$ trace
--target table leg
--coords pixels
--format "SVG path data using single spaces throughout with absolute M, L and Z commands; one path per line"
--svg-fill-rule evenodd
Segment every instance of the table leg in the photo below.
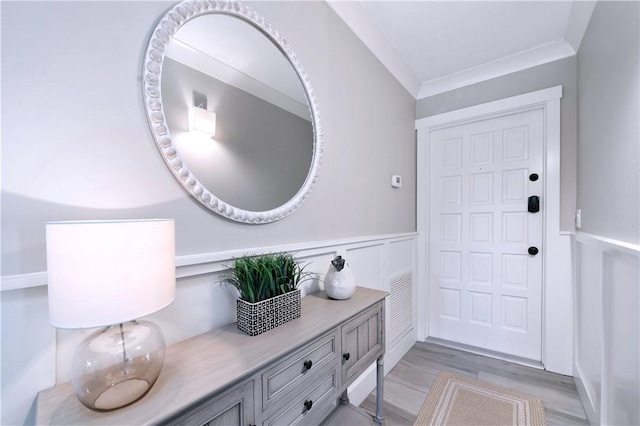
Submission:
M 384 357 L 382 354 L 377 360 L 377 369 L 376 392 L 376 414 L 374 418 L 375 422 L 382 425 L 383 423 L 383 403 L 384 373 Z
M 348 391 L 345 389 L 341 395 L 340 400 L 340 404 L 343 405 L 349 404 Z

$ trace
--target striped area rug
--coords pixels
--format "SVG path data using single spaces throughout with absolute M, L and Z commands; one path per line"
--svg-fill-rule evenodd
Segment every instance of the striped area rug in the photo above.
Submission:
M 502 425 L 543 426 L 547 425 L 542 400 L 538 398 L 518 392 L 494 386 L 488 383 L 470 379 L 442 371 L 438 376 L 425 401 L 418 415 L 415 426 L 432 425 L 442 426 L 446 425 L 453 426 L 471 425 L 475 426 L 488 425 Z

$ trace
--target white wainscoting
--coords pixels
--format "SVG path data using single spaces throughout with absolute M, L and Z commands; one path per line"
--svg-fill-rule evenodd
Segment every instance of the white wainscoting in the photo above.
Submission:
M 389 371 L 416 341 L 417 281 L 416 233 L 407 233 L 256 248 L 183 256 L 176 258 L 178 280 L 175 301 L 168 307 L 148 317 L 162 328 L 168 345 L 175 343 L 235 321 L 235 290 L 220 283 L 227 264 L 231 265 L 234 258 L 242 255 L 286 251 L 293 252 L 301 262 L 309 264 L 306 270 L 319 274 L 320 278 L 303 284 L 303 296 L 323 289 L 322 277 L 335 255 L 342 255 L 353 270 L 357 285 L 388 291 L 393 287 L 396 291 L 387 299 L 386 310 L 387 340 L 385 372 Z M 1 307 L 2 311 L 2 397 L 0 424 L 18 424 L 33 423 L 34 401 L 38 391 L 70 379 L 70 359 L 77 344 L 93 330 L 57 330 L 48 324 L 46 272 L 2 277 Z M 359 404 L 375 386 L 375 369 L 372 368 L 350 387 L 352 403 Z M 412 313 L 407 317 L 407 308 Z
M 575 311 L 575 333 L 574 378 L 589 420 L 591 424 L 640 425 L 640 247 L 583 233 L 576 233 L 573 239 L 575 289 L 574 293 Z

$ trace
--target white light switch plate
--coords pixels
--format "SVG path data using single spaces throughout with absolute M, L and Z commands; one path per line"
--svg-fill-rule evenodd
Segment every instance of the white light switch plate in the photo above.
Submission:
M 392 175 L 391 178 L 391 186 L 395 188 L 400 188 L 402 185 L 402 179 L 400 175 Z
M 581 228 L 581 209 L 577 209 L 576 212 L 575 220 L 575 224 L 577 229 Z

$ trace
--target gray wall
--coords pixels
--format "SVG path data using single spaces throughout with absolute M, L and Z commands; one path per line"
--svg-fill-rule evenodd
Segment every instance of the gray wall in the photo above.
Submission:
M 166 167 L 158 153 L 146 123 L 141 96 L 141 66 L 148 39 L 159 18 L 174 3 L 168 2 L 2 2 L 2 275 L 45 271 L 45 222 L 52 220 L 171 217 L 176 219 L 177 255 L 182 255 L 301 242 L 415 231 L 415 142 L 414 137 L 415 101 L 324 2 L 258 2 L 250 4 L 281 32 L 296 51 L 314 87 L 324 125 L 325 151 L 318 181 L 308 200 L 293 215 L 273 224 L 252 226 L 235 223 L 209 212 L 188 196 Z M 390 175 L 399 173 L 404 179 L 404 187 L 398 190 L 390 188 Z
M 317 185 L 300 209 L 281 221 L 266 225 L 244 225 L 216 216 L 189 197 L 164 164 L 148 129 L 141 94 L 141 68 L 148 38 L 159 19 L 174 3 L 149 1 L 1 2 L 2 106 L 1 225 L 2 277 L 45 271 L 45 222 L 52 220 L 175 217 L 178 256 L 236 249 L 240 251 L 296 243 L 313 247 L 327 240 L 415 231 L 415 101 L 323 2 L 257 2 L 252 6 L 270 21 L 294 48 L 315 89 L 324 124 L 325 152 Z M 42 286 L 0 292 L 2 410 L 0 424 L 33 423 L 35 394 L 57 381 L 68 380 L 68 360 L 82 333 L 52 328 L 47 321 L 47 288 Z M 233 295 L 210 274 L 178 280 L 176 302 L 154 316 L 171 344 L 233 321 Z M 405 182 L 402 190 L 391 189 L 389 180 L 391 174 L 402 174 Z M 317 273 L 325 270 L 328 261 L 314 266 Z
M 640 133 L 639 129 L 640 117 L 639 99 L 640 91 L 640 40 L 639 23 L 640 2 L 598 2 L 578 53 L 578 179 L 577 204 L 582 210 L 582 231 L 593 234 L 635 244 L 640 244 L 640 210 L 639 206 L 640 180 Z
M 313 128 L 311 122 L 266 101 L 169 58 L 165 58 L 162 77 L 162 95 L 166 120 L 173 140 L 181 157 L 200 182 L 217 197 L 236 207 L 253 211 L 264 211 L 276 208 L 290 200 L 301 188 L 307 177 L 313 154 Z M 216 112 L 216 133 L 213 138 L 200 134 L 189 133 L 188 123 L 189 109 L 194 91 L 207 96 L 208 109 Z M 298 78 L 292 68 L 291 74 L 282 78 Z M 275 48 L 274 53 L 279 55 Z
M 577 96 L 576 69 L 576 57 L 570 57 L 517 72 L 451 91 L 418 100 L 416 114 L 417 118 L 422 118 L 467 107 L 547 88 L 559 85 L 563 85 L 563 96 L 561 100 L 561 139 L 560 188 L 561 192 L 560 207 L 561 214 L 560 221 L 560 230 L 565 231 L 573 231 L 576 194 L 577 120 L 576 114 Z

